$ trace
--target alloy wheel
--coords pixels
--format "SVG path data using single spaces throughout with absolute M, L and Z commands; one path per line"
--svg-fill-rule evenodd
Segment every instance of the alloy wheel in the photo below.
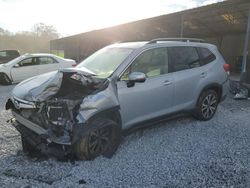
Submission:
M 88 145 L 89 151 L 92 156 L 97 156 L 102 154 L 107 150 L 110 143 L 111 137 L 111 127 L 107 126 L 108 127 L 104 127 L 93 131 L 89 134 L 88 143 Z
M 213 116 L 216 111 L 217 105 L 217 99 L 215 95 L 214 94 L 210 94 L 206 96 L 203 101 L 201 111 L 202 109 L 202 114 L 204 118 L 208 119 Z

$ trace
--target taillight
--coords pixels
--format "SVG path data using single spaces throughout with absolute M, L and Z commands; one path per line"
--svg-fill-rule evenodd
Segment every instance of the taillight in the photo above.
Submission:
M 72 64 L 72 67 L 76 67 L 78 65 L 76 64 Z
M 230 71 L 230 65 L 226 63 L 223 65 L 223 67 L 226 73 L 227 71 L 228 75 Z

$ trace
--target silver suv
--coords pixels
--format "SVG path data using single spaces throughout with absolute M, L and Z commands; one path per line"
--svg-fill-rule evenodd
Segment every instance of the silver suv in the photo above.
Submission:
M 71 156 L 81 159 L 92 159 L 100 155 L 110 157 L 118 147 L 123 132 L 142 125 L 147 125 L 157 120 L 162 120 L 171 115 L 182 112 L 188 112 L 199 120 L 206 121 L 211 119 L 215 114 L 218 103 L 226 97 L 229 66 L 224 61 L 216 46 L 194 39 L 156 39 L 149 42 L 139 42 L 115 44 L 106 47 L 98 51 L 83 61 L 75 68 L 70 68 L 37 76 L 24 81 L 17 85 L 12 92 L 12 96 L 6 104 L 6 109 L 11 109 L 14 117 L 11 122 L 21 134 L 23 150 L 29 153 L 36 151 L 46 154 L 57 154 L 57 157 Z

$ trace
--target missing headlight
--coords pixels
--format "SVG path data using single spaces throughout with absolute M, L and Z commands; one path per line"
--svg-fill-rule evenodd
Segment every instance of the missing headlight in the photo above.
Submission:
M 53 105 L 52 107 L 51 105 L 47 107 L 47 116 L 49 121 L 53 124 L 58 124 L 58 122 L 60 122 L 63 118 L 63 117 L 67 116 L 67 112 L 64 111 L 66 111 L 64 107 L 62 106 L 57 106 Z
M 51 128 L 56 135 L 59 136 L 64 134 L 65 129 L 68 130 L 72 129 L 71 128 L 71 122 L 70 113 L 67 106 L 66 102 L 62 101 L 55 101 L 47 103 L 46 116 L 47 114 L 48 121 L 51 126 Z

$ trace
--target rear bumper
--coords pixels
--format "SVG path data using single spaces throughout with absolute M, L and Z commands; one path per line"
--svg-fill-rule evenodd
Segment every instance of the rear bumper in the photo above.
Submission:
M 220 101 L 221 102 L 225 100 L 228 94 L 229 83 L 228 78 L 222 85 L 222 91 Z
M 222 102 L 226 99 L 227 95 L 223 95 L 225 96 L 221 96 L 220 102 Z

